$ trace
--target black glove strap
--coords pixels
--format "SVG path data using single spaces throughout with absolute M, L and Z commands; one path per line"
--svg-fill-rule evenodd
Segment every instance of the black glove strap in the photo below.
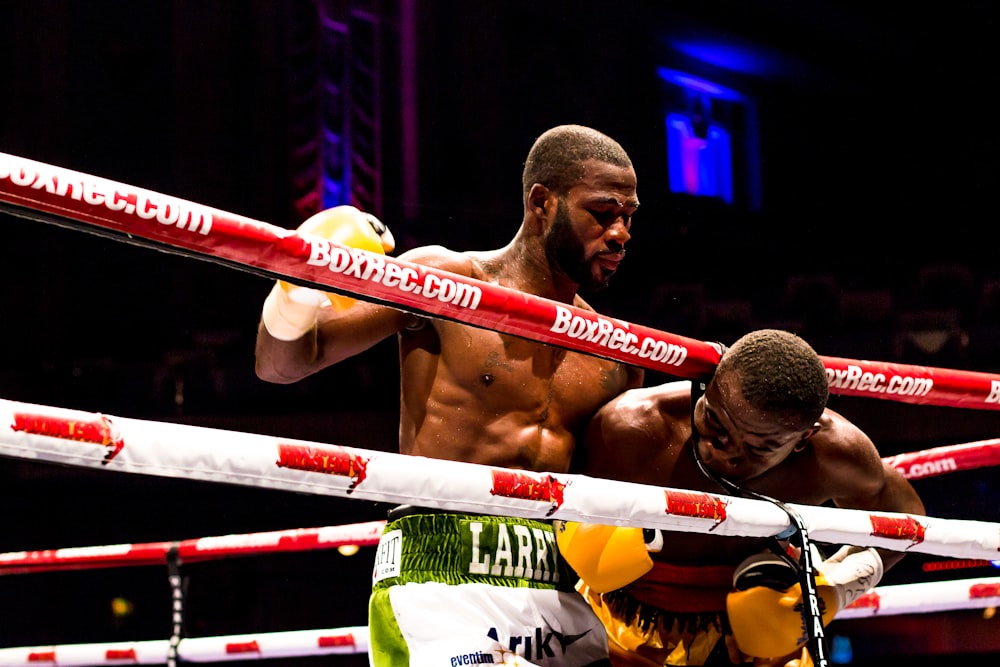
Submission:
M 708 478 L 732 495 L 766 501 L 776 505 L 786 513 L 790 521 L 789 529 L 772 537 L 768 543 L 773 551 L 797 570 L 803 599 L 803 625 L 806 631 L 806 645 L 816 667 L 829 667 L 820 599 L 818 595 L 815 581 L 813 557 L 810 541 L 805 523 L 798 512 L 779 500 L 745 489 L 717 474 L 705 465 L 698 452 L 697 431 L 693 422 L 694 405 L 706 389 L 706 383 L 693 380 L 692 385 L 692 427 L 691 450 L 699 470 Z M 787 539 L 801 550 L 797 565 L 779 543 L 779 539 Z

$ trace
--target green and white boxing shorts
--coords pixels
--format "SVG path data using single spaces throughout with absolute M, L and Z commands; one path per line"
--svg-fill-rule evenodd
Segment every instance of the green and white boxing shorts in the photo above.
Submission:
M 388 522 L 380 539 L 373 572 L 373 590 L 369 601 L 370 663 L 373 667 L 448 667 L 487 664 L 581 667 L 609 665 L 607 633 L 582 596 L 573 589 L 576 577 L 559 557 L 553 528 L 549 523 L 519 518 L 442 513 L 416 513 Z

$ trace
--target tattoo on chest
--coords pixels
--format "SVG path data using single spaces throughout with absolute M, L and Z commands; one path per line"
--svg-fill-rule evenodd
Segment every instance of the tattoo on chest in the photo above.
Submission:
M 488 353 L 483 367 L 487 369 L 497 368 L 501 368 L 509 372 L 513 372 L 513 367 L 504 361 L 497 352 L 493 351 Z
M 506 363 L 497 352 L 489 352 L 483 366 L 483 372 L 481 373 L 480 380 L 484 385 L 488 387 L 492 385 L 496 379 L 496 377 L 492 370 L 498 368 L 506 370 L 508 372 L 512 372 L 513 368 L 510 364 Z

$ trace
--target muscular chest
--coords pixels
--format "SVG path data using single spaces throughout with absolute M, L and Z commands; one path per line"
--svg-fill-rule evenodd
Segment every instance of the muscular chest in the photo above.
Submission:
M 527 405 L 534 403 L 577 405 L 584 410 L 591 410 L 622 390 L 627 380 L 625 369 L 620 363 L 533 342 L 514 336 L 484 330 L 450 327 L 443 332 L 441 349 L 448 352 L 444 360 L 457 382 L 480 393 Z

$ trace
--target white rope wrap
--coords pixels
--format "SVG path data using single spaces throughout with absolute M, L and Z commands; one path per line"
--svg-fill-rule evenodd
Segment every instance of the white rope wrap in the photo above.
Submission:
M 0 455 L 121 472 L 199 480 L 394 503 L 412 503 L 451 510 L 545 519 L 549 518 L 680 531 L 754 537 L 778 536 L 790 527 L 785 511 L 765 501 L 605 480 L 580 475 L 540 473 L 381 452 L 253 434 L 134 419 L 0 400 Z M 969 558 L 995 559 L 1000 549 L 1000 526 L 992 523 L 800 505 L 790 505 L 800 513 L 815 541 Z

